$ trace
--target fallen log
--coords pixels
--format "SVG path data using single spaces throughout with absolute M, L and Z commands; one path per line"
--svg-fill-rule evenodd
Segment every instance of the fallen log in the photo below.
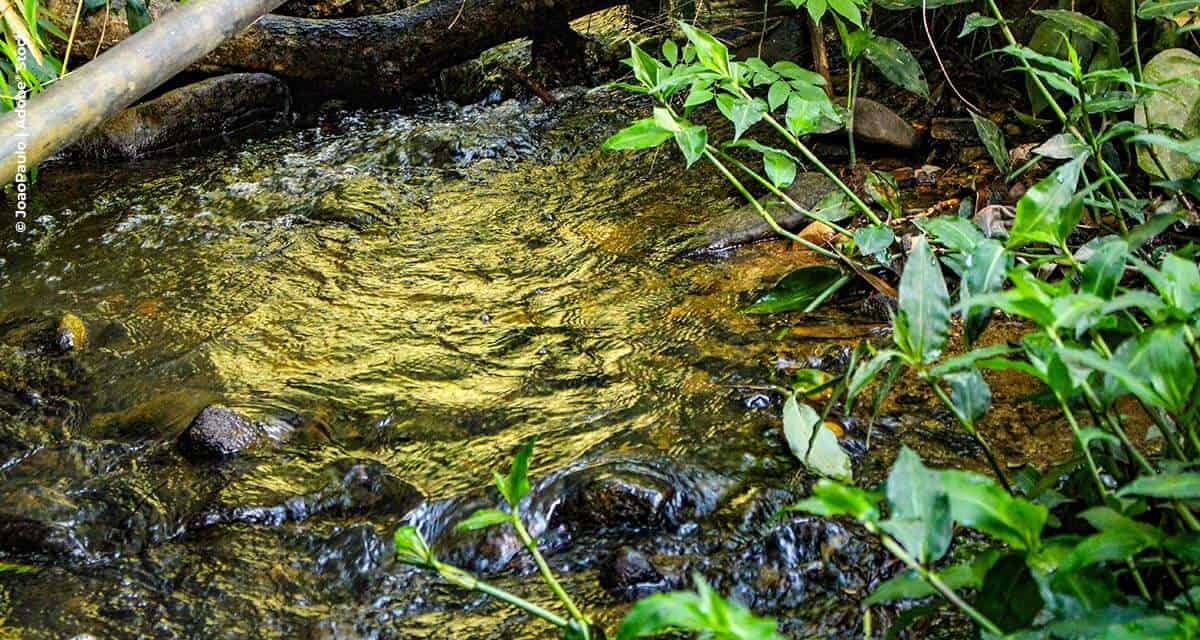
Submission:
M 371 16 L 324 20 L 268 15 L 206 58 L 203 63 L 225 70 L 268 72 L 288 80 L 294 89 L 336 93 L 355 102 L 390 99 L 426 91 L 430 81 L 440 70 L 470 60 L 490 48 L 521 37 L 535 37 L 560 29 L 566 22 L 608 7 L 624 4 L 629 0 L 432 0 L 402 11 Z
M 125 40 L 85 66 L 62 78 L 28 103 L 0 118 L 0 185 L 7 184 L 56 152 L 69 145 L 202 57 L 257 18 L 279 5 L 283 0 L 191 0 Z

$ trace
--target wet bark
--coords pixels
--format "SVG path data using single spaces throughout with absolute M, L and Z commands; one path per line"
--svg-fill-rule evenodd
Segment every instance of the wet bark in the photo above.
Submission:
M 316 20 L 273 15 L 267 15 L 205 59 L 204 64 L 224 69 L 269 72 L 289 80 L 294 88 L 336 93 L 350 99 L 395 98 L 424 91 L 437 72 L 475 57 L 487 49 L 519 37 L 539 37 L 545 30 L 560 28 L 570 20 L 623 2 L 619 0 L 433 0 L 407 10 L 374 16 L 327 20 Z

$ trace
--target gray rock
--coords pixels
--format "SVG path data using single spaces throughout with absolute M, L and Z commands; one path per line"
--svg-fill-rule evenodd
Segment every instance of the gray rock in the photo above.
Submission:
M 1144 77 L 1147 82 L 1167 85 L 1167 90 L 1150 94 L 1142 105 L 1135 109 L 1135 122 L 1140 125 L 1165 126 L 1178 130 L 1188 139 L 1200 136 L 1200 87 L 1193 82 L 1200 74 L 1200 57 L 1184 49 L 1170 49 L 1160 53 L 1148 62 L 1144 69 Z M 1153 151 L 1169 179 L 1186 179 L 1200 171 L 1200 163 L 1193 162 L 1186 155 L 1154 145 Z M 1138 147 L 1138 165 L 1150 175 L 1162 177 L 1163 173 L 1146 147 Z
M 705 224 L 693 238 L 686 242 L 684 253 L 693 254 L 721 251 L 736 246 L 774 237 L 775 233 L 751 205 L 747 205 L 734 211 L 719 217 Z M 806 209 L 810 209 L 836 189 L 836 185 L 823 174 L 812 172 L 800 173 L 786 192 L 797 204 Z M 782 228 L 793 231 L 805 225 L 809 220 L 802 214 L 785 205 L 772 195 L 759 200 Z
M 210 405 L 202 410 L 180 436 L 178 442 L 181 452 L 194 459 L 219 459 L 231 456 L 262 443 L 272 435 L 266 426 L 255 422 L 231 409 L 220 405 Z M 276 430 L 275 439 L 287 437 L 278 426 L 273 424 Z
M 279 79 L 263 73 L 238 73 L 209 78 L 165 93 L 159 97 L 126 109 L 78 142 L 69 153 L 91 158 L 138 158 L 169 151 L 185 145 L 200 143 L 233 133 L 250 125 L 275 119 L 287 114 L 290 109 L 290 95 L 287 86 Z
M 854 131 L 856 139 L 866 143 L 884 145 L 904 150 L 916 149 L 921 144 L 921 138 L 917 131 L 906 121 L 889 108 L 875 101 L 862 97 L 855 99 Z M 844 105 L 843 98 L 840 103 Z

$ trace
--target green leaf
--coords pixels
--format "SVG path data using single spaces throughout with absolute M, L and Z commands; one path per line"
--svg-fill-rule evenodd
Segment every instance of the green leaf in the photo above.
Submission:
M 1048 516 L 1048 511 L 1044 506 L 1010 495 L 992 479 L 972 472 L 952 470 L 943 470 L 939 477 L 942 489 L 950 496 L 950 506 L 954 520 L 965 526 L 971 527 L 1019 550 L 1036 550 L 1040 545 L 1041 533 Z
M 664 59 L 671 65 L 674 66 L 678 61 L 679 50 L 677 44 L 671 40 L 665 40 L 662 45 L 662 51 Z
M 602 148 L 606 150 L 637 150 L 655 147 L 674 136 L 672 132 L 661 127 L 656 122 L 654 118 L 646 118 L 637 121 L 613 135 L 604 142 Z
M 978 134 L 986 149 L 1001 173 L 1007 175 L 1010 170 L 1009 157 L 1003 132 L 992 120 L 972 112 L 971 116 Z
M 899 348 L 914 360 L 930 363 L 939 356 L 948 336 L 949 322 L 949 295 L 939 265 L 923 236 L 915 241 L 900 281 L 898 307 L 894 337 Z
M 1138 478 L 1118 491 L 1119 496 L 1136 495 L 1155 498 L 1200 499 L 1200 473 L 1189 472 L 1187 473 L 1161 474 L 1153 476 L 1143 476 Z
M 989 28 L 1000 24 L 996 19 L 988 16 L 984 16 L 978 13 L 973 12 L 965 18 L 963 28 L 959 35 L 960 38 L 968 35 L 981 28 Z
M 698 574 L 694 576 L 696 592 L 678 592 L 654 595 L 641 600 L 633 607 L 622 621 L 615 640 L 629 640 L 640 637 L 658 635 L 671 631 L 684 630 L 726 640 L 783 640 L 776 630 L 776 623 L 773 619 L 758 617 L 740 604 L 726 600 L 715 593 Z
M 982 586 L 986 574 L 1001 556 L 996 550 L 985 550 L 968 561 L 948 567 L 933 574 L 952 590 L 967 589 L 976 589 Z M 911 569 L 900 573 L 879 585 L 862 604 L 869 606 L 905 599 L 921 598 L 940 593 Z
M 781 80 L 773 83 L 768 92 L 768 104 L 770 111 L 774 111 L 787 102 L 788 99 L 791 94 L 791 90 L 790 85 L 785 81 Z
M 850 407 L 863 390 L 878 374 L 884 368 L 901 355 L 897 351 L 883 350 L 867 361 L 862 363 L 854 369 L 847 385 L 847 413 L 851 412 Z
M 966 258 L 965 267 L 960 288 L 965 332 L 968 342 L 973 344 L 982 334 L 990 322 L 992 311 L 992 307 L 980 305 L 971 305 L 966 302 L 973 297 L 996 293 L 1000 291 L 1013 258 L 998 241 L 985 238 L 979 242 Z
M 1165 537 L 1156 527 L 1135 521 L 1107 507 L 1097 507 L 1083 512 L 1080 516 L 1090 522 L 1100 533 L 1089 536 L 1080 541 L 1059 564 L 1059 571 L 1070 573 L 1093 564 L 1130 559 L 1145 549 L 1160 545 Z
M 908 49 L 898 41 L 890 38 L 875 36 L 870 42 L 864 52 L 865 57 L 891 82 L 911 92 L 928 99 L 930 94 L 920 65 Z
M 859 9 L 854 0 L 827 0 L 830 8 L 851 23 L 860 28 L 863 27 L 862 17 Z
M 939 473 L 924 466 L 917 454 L 907 447 L 902 448 L 887 478 L 886 493 L 890 510 L 890 519 L 880 523 L 880 527 L 892 535 L 912 555 L 922 564 L 938 560 L 948 550 L 952 534 L 952 518 L 949 500 L 939 481 Z
M 516 508 L 517 504 L 530 492 L 530 484 L 528 478 L 528 465 L 535 441 L 531 440 L 521 445 L 518 449 L 508 474 L 503 476 L 493 472 L 497 488 L 510 507 Z
M 143 0 L 126 0 L 125 5 L 125 11 L 127 23 L 130 33 L 135 33 L 151 23 L 151 17 Z
M 818 265 L 797 269 L 783 278 L 765 295 L 743 312 L 750 314 L 768 314 L 799 310 L 809 312 L 843 286 L 850 279 L 841 270 L 830 266 Z
M 686 166 L 689 168 L 702 157 L 705 151 L 707 142 L 707 131 L 705 126 L 684 126 L 673 134 L 675 139 L 686 160 Z
M 991 391 L 978 369 L 973 368 L 948 374 L 944 377 L 949 383 L 951 387 L 951 402 L 960 415 L 966 418 L 968 423 L 973 424 L 984 415 L 991 407 Z
M 1105 300 L 1111 300 L 1116 293 L 1117 286 L 1123 275 L 1129 254 L 1129 246 L 1125 241 L 1118 238 L 1110 238 L 1101 242 L 1083 265 L 1080 292 L 1088 293 Z
M 918 221 L 919 227 L 934 238 L 936 242 L 949 249 L 962 253 L 971 253 L 979 243 L 987 239 L 979 228 L 970 220 L 956 216 L 941 216 Z
M 870 170 L 867 174 L 864 184 L 864 190 L 872 199 L 886 210 L 891 217 L 900 217 L 904 214 L 900 200 L 898 187 L 892 175 Z
M 808 404 L 799 402 L 793 394 L 785 403 L 783 409 L 783 425 L 785 437 L 792 453 L 807 467 L 826 477 L 847 481 L 852 481 L 852 467 L 849 457 L 838 444 L 836 435 L 823 425 L 821 418 Z
M 679 25 L 695 50 L 698 61 L 706 68 L 717 73 L 726 78 L 730 77 L 730 60 L 727 47 L 710 34 L 679 20 Z
M 862 522 L 873 523 L 878 519 L 879 513 L 878 508 L 879 496 L 853 486 L 849 486 L 827 479 L 821 479 L 814 485 L 811 496 L 785 509 L 784 511 L 797 511 L 827 517 L 848 516 Z
M 856 228 L 852 235 L 860 253 L 867 256 L 886 252 L 895 240 L 894 234 L 889 227 L 882 225 L 873 225 Z
M 723 114 L 733 123 L 735 129 L 733 140 L 737 140 L 751 127 L 761 121 L 767 111 L 766 105 L 759 99 L 753 99 L 735 98 L 731 101 L 721 101 L 722 95 L 718 99 L 718 105 Z
M 1008 247 L 1013 248 L 1036 242 L 1057 246 L 1063 243 L 1082 216 L 1083 200 L 1075 196 L 1086 156 L 1082 156 L 1061 166 L 1050 175 L 1036 184 L 1018 201 L 1015 218 L 1008 242 Z
M 412 525 L 400 527 L 394 534 L 394 543 L 396 560 L 403 563 L 421 566 L 428 565 L 434 557 L 432 553 L 419 531 Z
M 459 522 L 456 526 L 456 531 L 471 531 L 490 527 L 499 524 L 512 521 L 509 513 L 496 509 L 485 508 L 477 510 L 469 517 Z
M 1016 632 L 1024 629 L 1032 623 L 1044 606 L 1044 601 L 1039 592 L 1039 587 L 1027 563 L 1023 554 L 1008 554 L 998 559 L 987 573 L 983 581 L 977 601 L 980 612 L 999 626 L 1004 632 Z
M 797 173 L 797 165 L 788 155 L 774 152 L 768 152 L 763 155 L 765 171 L 768 177 L 774 185 L 781 188 L 785 188 L 791 185 L 795 178 Z

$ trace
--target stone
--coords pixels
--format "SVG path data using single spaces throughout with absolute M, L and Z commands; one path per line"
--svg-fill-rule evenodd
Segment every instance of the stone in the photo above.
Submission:
M 1200 56 L 1184 49 L 1170 49 L 1157 54 L 1144 66 L 1144 78 L 1147 83 L 1168 84 L 1165 91 L 1151 93 L 1135 110 L 1135 123 L 1145 126 L 1166 126 L 1180 131 L 1185 138 L 1190 139 L 1200 136 L 1200 87 L 1193 82 L 1200 74 Z M 1186 155 L 1156 145 L 1152 147 L 1154 155 L 1145 146 L 1139 146 L 1137 152 L 1139 166 L 1152 176 L 1165 177 L 1158 165 L 1161 164 L 1166 173 L 1165 178 L 1174 180 L 1190 178 L 1200 172 L 1200 163 L 1191 161 Z
M 126 109 L 83 138 L 67 152 L 89 158 L 139 158 L 217 139 L 252 125 L 282 118 L 290 111 L 290 94 L 286 84 L 271 75 L 260 73 L 236 73 L 206 79 L 169 91 L 158 97 Z
M 202 410 L 179 437 L 178 444 L 181 451 L 189 457 L 199 459 L 220 459 L 235 455 L 260 443 L 267 435 L 263 428 L 248 418 L 233 410 L 221 405 L 210 405 Z
M 55 336 L 55 345 L 63 352 L 82 350 L 87 346 L 87 328 L 79 317 L 71 313 L 67 313 L 62 316 L 57 326 Z
M 734 211 L 718 217 L 703 225 L 697 234 L 687 242 L 684 254 L 698 254 L 722 251 L 736 246 L 774 237 L 775 232 L 763 219 L 753 206 L 747 205 Z M 829 178 L 817 172 L 800 173 L 785 191 L 801 208 L 811 209 L 838 187 Z M 771 194 L 759 200 L 781 227 L 791 231 L 810 221 L 806 216 L 786 205 Z
M 929 132 L 930 138 L 936 141 L 953 143 L 974 142 L 979 141 L 979 135 L 972 118 L 954 118 L 938 117 L 931 120 Z
M 618 549 L 610 556 L 602 567 L 598 577 L 601 586 L 612 595 L 631 599 L 664 583 L 665 577 L 646 555 L 630 547 L 626 546 Z
M 921 136 L 909 123 L 889 108 L 873 100 L 859 97 L 855 100 L 854 119 L 854 130 L 855 138 L 862 142 L 888 146 L 903 150 L 913 150 L 921 145 Z M 844 98 L 838 101 L 844 105 Z

